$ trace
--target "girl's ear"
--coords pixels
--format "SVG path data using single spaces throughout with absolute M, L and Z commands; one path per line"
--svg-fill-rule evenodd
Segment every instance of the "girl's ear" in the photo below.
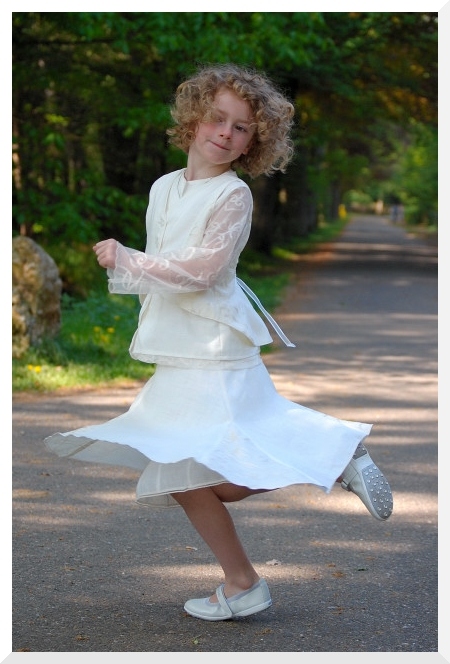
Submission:
M 247 155 L 251 148 L 252 148 L 253 144 L 253 139 L 252 139 L 245 149 L 244 149 L 242 153 L 243 155 Z

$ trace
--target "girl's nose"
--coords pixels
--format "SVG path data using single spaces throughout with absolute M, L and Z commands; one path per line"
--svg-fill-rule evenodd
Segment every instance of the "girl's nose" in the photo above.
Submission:
M 223 136 L 225 138 L 230 138 L 231 136 L 231 126 L 228 125 L 224 123 L 222 127 L 221 126 L 220 135 Z

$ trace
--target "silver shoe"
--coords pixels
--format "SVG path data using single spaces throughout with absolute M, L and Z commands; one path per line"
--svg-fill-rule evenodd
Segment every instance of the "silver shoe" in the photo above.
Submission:
M 356 449 L 352 459 L 342 474 L 341 486 L 348 491 L 351 491 L 359 497 L 372 516 L 380 520 L 387 520 L 392 513 L 393 507 L 393 499 L 391 489 L 387 480 L 381 471 L 374 463 L 364 445 L 361 442 Z
M 261 579 L 248 590 L 238 594 L 229 599 L 224 596 L 224 584 L 220 585 L 216 590 L 218 602 L 211 602 L 209 598 L 193 599 L 187 601 L 184 606 L 184 610 L 191 615 L 195 617 L 210 621 L 228 620 L 237 617 L 244 617 L 261 611 L 271 606 L 272 602 L 269 590 L 265 579 Z

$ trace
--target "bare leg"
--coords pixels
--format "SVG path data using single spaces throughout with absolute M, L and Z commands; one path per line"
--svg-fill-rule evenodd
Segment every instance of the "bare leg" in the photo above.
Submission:
M 223 484 L 212 487 L 208 487 L 172 494 L 174 499 L 180 504 L 194 527 L 209 547 L 221 566 L 225 576 L 224 596 L 229 597 L 249 589 L 259 580 L 259 576 L 249 560 L 237 534 L 233 521 L 228 510 L 223 503 L 237 501 L 259 492 L 230 484 Z M 214 593 L 210 601 L 218 601 Z

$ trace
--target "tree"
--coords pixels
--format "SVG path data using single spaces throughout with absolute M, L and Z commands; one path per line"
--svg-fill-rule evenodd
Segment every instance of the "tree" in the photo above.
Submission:
M 391 175 L 394 164 L 388 160 L 397 151 L 399 128 L 409 138 L 417 136 L 416 127 L 437 128 L 437 13 L 324 12 L 235 13 L 221 12 L 18 12 L 13 14 L 13 232 L 35 237 L 58 262 L 76 261 L 75 254 L 97 238 L 113 235 L 125 243 L 143 246 L 143 219 L 149 187 L 158 176 L 185 163 L 183 155 L 167 145 L 165 130 L 170 121 L 169 108 L 176 85 L 200 63 L 232 61 L 264 70 L 294 101 L 297 119 L 295 138 L 297 153 L 286 175 L 249 181 L 255 196 L 254 224 L 251 241 L 256 248 L 270 252 L 273 242 L 308 234 L 322 217 L 334 218 L 345 191 L 360 183 Z

